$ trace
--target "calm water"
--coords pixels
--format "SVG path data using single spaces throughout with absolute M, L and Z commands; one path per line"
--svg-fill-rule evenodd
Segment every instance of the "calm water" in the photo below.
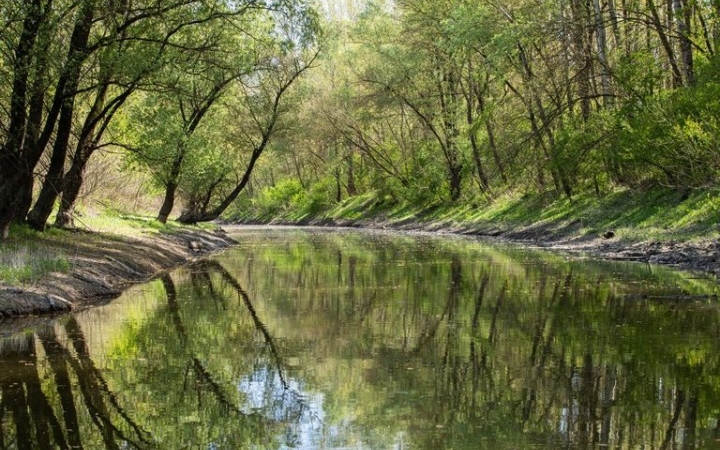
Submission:
M 89 309 L 5 338 L 0 347 L 0 448 L 171 449 L 605 449 L 677 449 L 720 448 L 720 315 L 717 300 L 684 297 L 716 294 L 717 284 L 688 275 L 638 264 L 613 264 L 452 238 L 291 229 L 249 229 L 237 234 L 241 246 L 208 262 L 194 265 L 136 288 L 106 306 Z

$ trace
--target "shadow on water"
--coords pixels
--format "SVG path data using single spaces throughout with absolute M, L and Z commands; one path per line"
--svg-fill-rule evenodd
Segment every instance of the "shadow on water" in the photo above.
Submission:
M 252 234 L 237 251 L 165 276 L 112 303 L 4 339 L 0 346 L 0 449 L 361 448 L 468 449 L 472 448 L 677 449 L 720 448 L 720 322 L 715 302 L 651 301 L 644 294 L 706 294 L 715 287 L 664 273 L 572 260 L 431 239 L 322 234 Z

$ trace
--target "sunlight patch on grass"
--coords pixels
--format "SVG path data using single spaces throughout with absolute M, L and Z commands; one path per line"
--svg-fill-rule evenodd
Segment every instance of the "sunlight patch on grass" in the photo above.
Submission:
M 118 234 L 125 236 L 135 236 L 146 234 L 171 233 L 183 229 L 201 229 L 208 230 L 216 228 L 216 225 L 209 223 L 203 223 L 195 225 L 185 225 L 169 219 L 165 224 L 158 221 L 153 217 L 145 216 L 122 214 L 109 212 L 104 214 L 96 215 L 83 218 L 83 222 L 77 224 L 79 228 L 95 232 Z
M 618 238 L 630 241 L 665 240 L 685 241 L 717 237 L 720 223 L 720 192 L 694 192 L 686 198 L 680 192 L 665 188 L 654 188 L 641 193 L 624 189 L 618 189 L 599 198 L 592 192 L 586 192 L 575 195 L 572 200 L 549 193 L 526 195 L 506 195 L 496 198 L 491 202 L 478 201 L 458 204 L 429 206 L 397 205 L 385 213 L 390 222 L 406 222 L 415 219 L 420 223 L 439 222 L 446 224 L 459 224 L 479 231 L 492 229 L 511 230 L 538 226 L 561 233 L 565 230 L 580 236 L 598 236 L 612 229 Z M 357 210 L 371 204 L 366 197 L 361 202 L 348 199 L 343 208 L 335 208 L 333 217 L 344 218 L 351 209 L 353 217 L 373 217 L 370 213 Z

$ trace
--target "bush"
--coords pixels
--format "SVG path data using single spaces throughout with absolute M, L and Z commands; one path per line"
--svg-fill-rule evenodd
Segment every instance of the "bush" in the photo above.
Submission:
M 296 213 L 301 216 L 313 215 L 331 206 L 334 202 L 334 193 L 337 188 L 335 180 L 331 177 L 325 177 L 311 186 L 308 191 L 301 191 L 294 196 L 292 200 L 292 206 L 296 209 Z
M 255 198 L 253 202 L 253 206 L 261 217 L 274 216 L 286 211 L 293 206 L 293 199 L 302 193 L 303 189 L 299 181 L 295 179 L 284 179 L 275 185 L 264 188 Z
M 626 159 L 634 168 L 635 173 L 651 174 L 664 184 L 682 189 L 702 187 L 717 186 L 720 169 L 720 158 L 717 151 L 720 146 L 720 123 L 717 119 L 720 115 L 720 85 L 713 83 L 706 83 L 696 87 L 679 89 L 671 93 L 654 97 L 642 111 L 629 114 L 624 118 L 619 143 L 626 155 Z

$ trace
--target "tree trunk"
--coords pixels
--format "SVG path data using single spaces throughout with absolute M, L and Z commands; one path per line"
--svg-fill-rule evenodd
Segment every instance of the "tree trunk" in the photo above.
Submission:
M 335 199 L 338 204 L 342 199 L 342 189 L 341 172 L 340 167 L 337 167 L 335 171 L 336 191 Z
M 477 139 L 477 134 L 473 128 L 475 123 L 474 111 L 475 109 L 473 98 L 472 90 L 468 90 L 465 100 L 466 106 L 466 118 L 467 124 L 470 129 L 469 135 L 473 158 L 480 183 L 481 192 L 485 193 L 490 191 L 489 181 L 484 168 Z M 479 102 L 483 101 L 478 99 Z
M 74 226 L 74 208 L 83 183 L 85 170 L 90 158 L 98 147 L 103 135 L 115 114 L 123 104 L 135 90 L 134 83 L 110 101 L 108 105 L 104 104 L 110 80 L 104 79 L 99 86 L 94 103 L 85 120 L 73 158 L 72 165 L 64 177 L 64 187 L 58 212 L 54 225 L 61 228 Z
M 68 98 L 63 106 L 60 118 L 58 124 L 58 134 L 54 143 L 51 158 L 50 165 L 46 174 L 39 196 L 27 217 L 28 224 L 33 228 L 40 231 L 44 231 L 46 226 L 47 221 L 54 207 L 55 202 L 58 196 L 62 192 L 63 186 L 65 161 L 67 156 L 67 150 L 72 124 L 74 105 L 74 97 Z
M 13 68 L 13 76 L 12 91 L 10 101 L 9 122 L 7 130 L 7 138 L 2 150 L 2 155 L 19 155 L 22 149 L 27 117 L 26 106 L 27 100 L 28 80 L 33 57 L 33 51 L 37 37 L 40 31 L 42 12 L 40 0 L 33 0 L 28 9 L 18 44 L 15 50 Z M 6 162 L 3 157 L 2 163 Z
M 240 181 L 236 186 L 214 209 L 210 210 L 203 208 L 199 211 L 191 209 L 182 213 L 177 220 L 181 223 L 185 224 L 211 221 L 216 219 L 232 204 L 248 183 L 253 170 L 258 160 L 268 145 L 275 130 L 276 125 L 281 113 L 280 108 L 283 96 L 298 77 L 307 69 L 317 56 L 317 53 L 308 62 L 298 69 L 297 66 L 292 73 L 286 74 L 280 79 L 271 102 L 271 113 L 266 123 L 257 123 L 261 137 L 260 142 L 254 146 L 248 165 L 243 176 Z
M 468 61 L 467 87 L 461 80 L 463 88 L 465 100 L 466 122 L 469 129 L 469 136 L 473 158 L 480 183 L 480 188 L 482 192 L 487 192 L 490 190 L 489 185 L 489 181 L 485 171 L 482 159 L 475 129 L 475 122 L 479 119 L 475 117 L 476 110 L 481 118 L 482 116 L 482 108 L 484 89 L 481 90 L 478 85 L 479 84 L 475 78 L 475 71 L 472 61 Z M 487 125 L 487 118 L 484 120 Z
M 583 121 L 587 121 L 590 115 L 590 62 L 587 57 L 585 38 L 585 28 L 586 24 L 585 15 L 585 4 L 580 0 L 571 0 L 572 20 L 572 30 L 573 60 L 576 71 L 574 78 L 577 79 L 577 94 L 580 104 L 581 117 Z
M 17 217 L 17 210 L 22 197 L 17 195 L 20 192 L 32 191 L 32 176 L 24 171 L 17 171 L 16 173 L 7 175 L 3 174 L 0 180 L 0 236 L 3 240 L 8 238 L 11 224 Z
M 156 220 L 163 224 L 166 223 L 174 207 L 175 197 L 176 192 L 177 188 L 177 184 L 173 183 L 166 184 L 166 186 L 164 199 L 158 214 Z
M 678 87 L 682 85 L 682 75 L 678 66 L 673 48 L 665 31 L 665 27 L 661 20 L 656 6 L 653 0 L 646 0 L 651 13 L 652 22 L 660 40 L 663 48 L 665 51 L 671 69 L 672 83 L 673 87 Z
M 620 48 L 623 42 L 621 36 L 619 28 L 617 11 L 615 1 L 617 0 L 608 0 L 608 7 L 611 26 L 613 37 L 614 48 Z
M 18 193 L 27 192 L 27 185 L 32 182 L 32 172 L 34 168 L 26 166 L 22 152 L 23 141 L 26 131 L 26 110 L 28 81 L 34 46 L 42 23 L 42 7 L 40 0 L 34 0 L 29 4 L 14 56 L 12 88 L 10 102 L 9 120 L 6 133 L 7 138 L 0 152 L 0 238 L 7 239 L 11 222 L 17 218 Z
M 349 196 L 354 196 L 358 193 L 355 179 L 354 166 L 354 159 L 352 153 L 350 153 L 346 156 L 347 166 L 347 190 Z
M 67 82 L 64 86 L 63 98 L 55 141 L 53 147 L 50 166 L 47 173 L 39 196 L 35 205 L 28 215 L 28 222 L 30 226 L 41 231 L 45 229 L 47 220 L 51 213 L 58 195 L 62 190 L 64 167 L 72 126 L 74 111 L 74 101 L 79 83 L 82 64 L 86 57 L 88 52 L 87 46 L 92 25 L 95 7 L 95 0 L 85 0 L 76 20 L 71 38 L 66 67 L 67 75 Z
M 603 98 L 603 104 L 606 108 L 611 107 L 614 103 L 611 81 L 611 77 L 607 55 L 607 43 L 605 27 L 599 0 L 592 0 L 594 10 L 595 18 L 597 53 L 600 66 L 600 73 Z
M 457 142 L 459 135 L 456 121 L 457 107 L 457 82 L 453 67 L 446 67 L 442 69 L 443 75 L 441 80 L 439 80 L 439 86 L 444 142 L 441 142 L 447 166 L 449 187 L 450 191 L 450 199 L 455 202 L 461 197 L 462 167 Z
M 490 191 L 488 179 L 484 169 L 477 141 L 477 137 L 474 133 L 470 133 L 470 140 L 472 151 L 473 157 L 475 164 L 482 192 L 486 193 Z
M 687 86 L 694 84 L 695 80 L 692 47 L 692 43 L 690 39 L 691 28 L 691 16 L 692 8 L 687 4 L 687 0 L 684 4 L 682 0 L 672 0 L 672 7 L 675 26 L 678 35 L 681 65 L 683 74 L 684 84 Z
M 247 185 L 254 167 L 262 153 L 269 140 L 269 134 L 263 141 L 258 148 L 254 150 L 244 174 L 240 181 L 235 188 L 217 207 L 212 210 L 202 210 L 198 211 L 194 210 L 190 210 L 183 212 L 177 220 L 181 223 L 188 224 L 211 221 L 217 219 L 230 205 L 237 197 Z
M 523 67 L 524 79 L 529 82 L 531 99 L 526 99 L 508 83 L 506 83 L 520 98 L 527 108 L 531 124 L 531 128 L 536 140 L 537 146 L 542 150 L 546 165 L 549 166 L 550 173 L 552 176 L 556 191 L 562 190 L 569 199 L 572 195 L 572 190 L 568 179 L 557 163 L 556 158 L 550 151 L 555 147 L 555 142 L 551 124 L 541 100 L 540 96 L 532 82 L 534 75 L 531 69 L 524 47 L 518 43 L 519 55 Z M 536 115 L 536 109 L 543 129 L 539 126 Z M 542 177 L 542 166 L 540 166 L 538 177 Z M 547 137 L 547 145 L 543 135 Z
M 449 174 L 450 200 L 455 201 L 460 199 L 462 193 L 461 189 L 462 177 L 462 167 L 458 164 L 451 164 L 451 167 L 448 168 Z
M 501 157 L 500 156 L 495 138 L 495 133 L 493 121 L 490 116 L 484 119 L 486 132 L 488 136 L 488 144 L 492 153 L 495 164 L 503 183 L 507 183 L 508 181 L 505 171 L 505 167 Z M 485 104 L 485 100 L 479 95 L 477 96 L 478 104 L 478 109 L 480 114 L 484 115 L 486 111 Z
M 166 185 L 165 196 L 161 207 L 158 214 L 157 220 L 162 223 L 165 224 L 174 207 L 175 197 L 179 182 L 179 178 L 184 157 L 184 153 L 181 149 L 179 156 L 174 160 L 170 175 Z
M 707 22 L 704 16 L 701 8 L 694 8 L 694 11 L 697 17 L 698 22 L 702 31 L 702 33 L 705 45 L 705 50 L 711 57 L 715 56 L 715 46 L 708 27 Z
M 73 164 L 65 177 L 65 184 L 62 195 L 60 205 L 55 221 L 55 227 L 62 228 L 74 227 L 74 207 L 81 189 L 84 177 L 84 170 L 88 159 L 83 158 L 85 162 L 78 161 L 77 163 L 73 160 Z

